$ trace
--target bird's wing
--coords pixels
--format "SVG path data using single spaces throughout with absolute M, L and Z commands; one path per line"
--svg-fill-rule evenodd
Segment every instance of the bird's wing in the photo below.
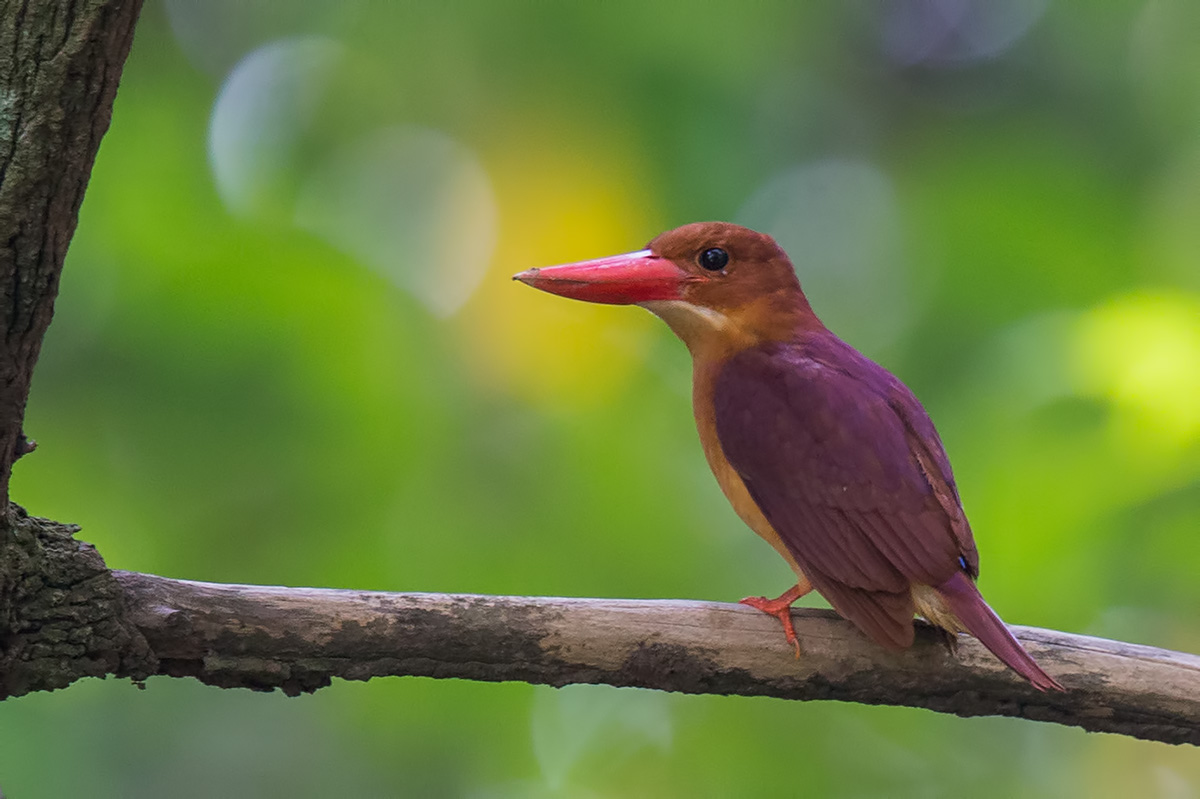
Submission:
M 914 583 L 937 586 L 960 570 L 975 574 L 977 557 L 942 445 L 919 402 L 898 380 L 832 336 L 804 345 L 773 345 L 740 352 L 722 368 L 713 391 L 717 437 L 725 455 L 804 573 L 838 611 L 884 645 L 901 648 L 912 643 L 914 605 L 909 591 Z

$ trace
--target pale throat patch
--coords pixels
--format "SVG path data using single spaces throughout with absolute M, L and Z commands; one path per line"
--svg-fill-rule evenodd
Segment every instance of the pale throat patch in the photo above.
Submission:
M 725 315 L 713 309 L 693 304 L 683 300 L 657 300 L 641 303 L 640 305 L 663 319 L 680 338 L 687 342 L 724 331 L 730 326 L 730 319 Z

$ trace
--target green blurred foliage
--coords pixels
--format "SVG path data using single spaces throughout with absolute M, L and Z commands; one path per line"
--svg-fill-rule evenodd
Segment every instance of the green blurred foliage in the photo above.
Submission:
M 506 282 L 519 268 L 635 249 L 665 227 L 713 217 L 767 228 L 788 246 L 815 306 L 839 333 L 896 371 L 924 399 L 948 446 L 982 552 L 982 590 L 1007 620 L 1200 651 L 1200 476 L 1200 63 L 1196 7 L 1183 0 L 1111 3 L 606 4 L 169 2 L 147 5 L 81 216 L 29 405 L 27 430 L 41 445 L 15 472 L 12 494 L 34 513 L 80 524 L 112 566 L 192 579 L 416 591 L 730 599 L 785 589 L 788 570 L 725 506 L 694 439 L 685 350 L 638 310 L 579 307 Z M 12 796 L 876 796 L 1197 796 L 1200 770 L 1193 751 L 1011 720 L 951 718 L 909 709 L 407 679 L 342 685 L 296 700 L 156 678 L 142 690 L 110 680 L 7 702 L 0 709 L 0 785 Z M 258 93 L 222 116 L 237 73 Z M 479 244 L 479 263 L 454 248 Z

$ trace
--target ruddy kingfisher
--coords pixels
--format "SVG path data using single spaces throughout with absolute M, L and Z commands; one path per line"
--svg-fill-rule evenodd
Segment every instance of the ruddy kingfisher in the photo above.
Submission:
M 664 320 L 688 348 L 693 359 L 693 409 L 704 453 L 718 483 L 741 519 L 788 561 L 798 583 L 775 600 L 752 596 L 741 601 L 780 619 L 788 642 L 799 652 L 790 605 L 813 589 L 873 640 L 893 651 L 909 647 L 914 641 L 914 613 L 952 634 L 971 632 L 998 658 L 1040 690 L 1063 688 L 1032 659 L 983 599 L 976 586 L 979 558 L 944 447 L 923 406 L 900 380 L 835 336 L 814 314 L 787 255 L 770 236 L 728 223 L 703 221 L 660 234 L 643 250 L 599 259 L 520 272 L 515 279 L 546 292 L 590 302 L 640 305 Z

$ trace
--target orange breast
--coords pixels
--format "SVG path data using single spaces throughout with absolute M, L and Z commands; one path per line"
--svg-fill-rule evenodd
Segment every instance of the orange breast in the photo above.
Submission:
M 697 358 L 694 364 L 693 391 L 693 408 L 701 443 L 707 460 L 722 490 L 738 515 L 753 531 L 769 543 L 789 564 L 801 582 L 805 579 L 803 573 L 777 533 L 754 501 L 741 478 L 726 458 L 717 436 L 713 397 L 715 381 L 721 364 Z

